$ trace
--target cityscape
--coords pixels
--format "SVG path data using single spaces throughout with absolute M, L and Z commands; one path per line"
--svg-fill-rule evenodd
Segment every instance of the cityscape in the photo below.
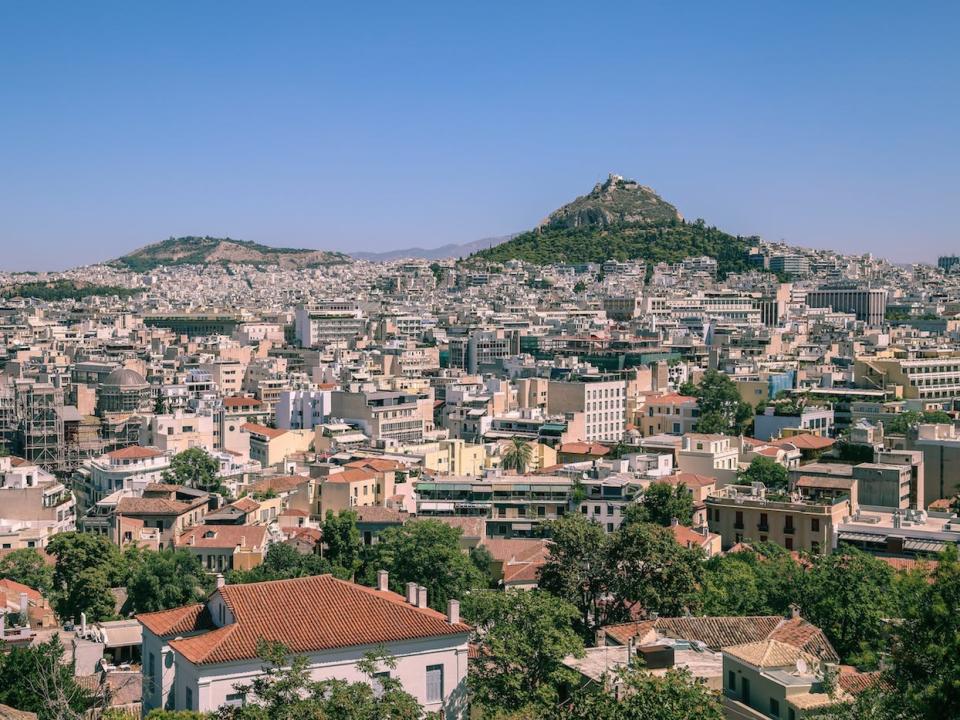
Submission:
M 365 243 L 366 218 L 317 224 L 301 216 L 315 241 L 248 231 L 175 233 L 198 209 L 174 191 L 154 197 L 169 221 L 146 232 L 86 218 L 103 243 L 59 239 L 57 202 L 32 216 L 34 236 L 9 202 L 0 258 L 0 717 L 15 720 L 583 720 L 916 720 L 960 718 L 960 253 L 945 214 L 942 244 L 906 236 L 894 243 L 805 235 L 802 217 L 816 208 L 779 206 L 796 240 L 745 230 L 736 213 L 701 219 L 736 193 L 715 176 L 697 192 L 665 171 L 664 190 L 627 146 L 620 165 L 542 170 L 549 193 L 522 195 L 525 204 L 555 196 L 553 171 L 572 189 L 554 205 L 525 207 L 522 221 L 491 194 L 478 196 L 498 221 L 451 232 L 439 184 L 423 190 L 423 232 Z M 198 28 L 223 19 L 238 42 L 298 26 L 289 3 L 238 12 L 250 25 L 199 9 Z M 359 187 L 379 223 L 408 189 L 372 175 Z M 228 206 L 244 217 L 257 204 L 265 222 L 279 220 L 283 178 L 255 204 L 236 195 Z M 103 6 L 103 18 L 69 16 L 93 38 L 111 22 L 143 32 L 133 15 Z M 456 30 L 462 43 L 500 37 L 497 23 Z M 175 156 L 187 164 L 197 152 L 215 166 L 219 150 L 187 142 Z M 395 59 L 413 77 L 432 50 L 420 47 Z M 118 218 L 129 217 L 122 173 L 109 184 Z M 305 28 L 344 19 L 298 7 Z M 358 72 L 393 78 L 394 69 L 357 59 Z M 854 217 L 865 201 L 851 185 L 842 201 Z M 312 69 L 299 68 L 285 81 L 304 92 Z M 281 42 L 271 62 L 303 60 Z M 348 173 L 336 152 L 319 172 Z M 610 9 L 624 23 L 643 20 L 644 12 Z M 230 78 L 248 61 L 218 58 Z M 620 94 L 605 84 L 595 97 L 613 104 Z M 421 137 L 424 167 L 433 162 L 431 139 Z M 751 62 L 762 63 L 767 41 L 756 39 Z M 120 146 L 133 141 L 107 116 Z M 423 42 L 440 31 L 429 23 L 416 32 Z M 261 82 L 251 70 L 238 87 Z M 464 82 L 484 83 L 463 66 Z M 144 91 L 123 87 L 117 101 Z M 565 21 L 543 18 L 561 34 Z

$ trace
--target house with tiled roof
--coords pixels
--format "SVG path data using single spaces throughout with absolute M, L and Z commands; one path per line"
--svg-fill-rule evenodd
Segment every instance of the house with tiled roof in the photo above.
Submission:
M 189 528 L 176 539 L 177 548 L 184 549 L 198 558 L 205 569 L 211 573 L 233 570 L 249 570 L 261 564 L 266 553 L 268 542 L 267 527 L 257 525 L 214 525 L 204 524 Z
M 267 468 L 280 463 L 289 456 L 312 449 L 314 441 L 314 430 L 284 430 L 269 427 L 255 423 L 245 423 L 240 426 L 240 431 L 249 437 L 249 459 L 260 462 L 262 467 Z
M 376 588 L 363 587 L 328 575 L 227 586 L 218 579 L 218 587 L 205 603 L 136 616 L 143 627 L 143 713 L 155 708 L 211 712 L 224 705 L 241 704 L 246 700 L 237 685 L 246 684 L 264 671 L 258 648 L 261 641 L 282 643 L 291 654 L 306 657 L 308 674 L 315 680 L 338 679 L 353 682 L 366 680 L 357 665 L 368 651 L 381 649 L 397 661 L 394 668 L 384 668 L 429 712 L 442 713 L 444 718 L 462 720 L 467 717 L 466 679 L 470 626 L 460 622 L 458 601 L 451 601 L 445 614 L 429 608 L 426 589 L 410 582 L 405 596 L 390 591 L 388 573 L 380 571 Z

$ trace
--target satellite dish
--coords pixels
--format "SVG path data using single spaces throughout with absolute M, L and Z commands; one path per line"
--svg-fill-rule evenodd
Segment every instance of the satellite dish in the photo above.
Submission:
M 806 662 L 803 658 L 799 658 L 796 663 L 796 667 L 798 674 L 802 675 L 806 674 L 808 670 L 808 666 Z

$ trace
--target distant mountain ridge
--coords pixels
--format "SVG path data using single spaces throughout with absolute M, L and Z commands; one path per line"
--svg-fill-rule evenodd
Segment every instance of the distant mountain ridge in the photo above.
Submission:
M 152 270 L 160 266 L 216 264 L 243 264 L 260 266 L 275 265 L 290 269 L 317 267 L 351 262 L 349 256 L 339 252 L 307 249 L 277 248 L 248 241 L 225 238 L 187 236 L 178 238 L 172 238 L 149 245 L 109 262 L 109 264 L 141 272 Z
M 468 256 L 479 251 L 491 248 L 508 241 L 518 234 L 514 233 L 509 235 L 485 238 L 462 244 L 448 244 L 434 248 L 423 248 L 417 247 L 377 252 L 355 252 L 349 253 L 353 258 L 371 261 L 387 261 L 406 258 L 434 260 L 449 259 L 455 259 Z
M 599 183 L 588 193 L 554 211 L 535 228 L 497 246 L 476 252 L 472 258 L 500 262 L 517 259 L 537 264 L 548 264 L 562 262 L 574 264 L 601 263 L 607 260 L 625 260 L 642 259 L 650 265 L 660 262 L 677 263 L 688 257 L 710 256 L 717 260 L 719 277 L 752 269 L 747 259 L 748 250 L 754 240 L 728 234 L 699 220 L 688 223 L 673 205 L 662 199 L 653 189 L 611 173 L 606 181 Z

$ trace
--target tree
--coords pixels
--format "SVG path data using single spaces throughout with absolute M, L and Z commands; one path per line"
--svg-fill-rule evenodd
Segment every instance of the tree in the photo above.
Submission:
M 234 584 L 269 581 L 332 573 L 342 577 L 326 559 L 312 554 L 303 554 L 290 544 L 279 542 L 270 545 L 261 564 L 247 571 L 232 571 L 227 574 L 227 583 Z
M 58 635 L 54 635 L 49 641 L 27 647 L 12 647 L 0 653 L 0 703 L 22 711 L 36 713 L 40 720 L 82 720 L 87 712 L 103 701 L 105 692 L 92 692 L 76 683 L 73 664 L 65 659 L 65 651 Z
M 638 605 L 648 613 L 655 612 L 670 616 L 680 615 L 695 607 L 697 600 L 697 587 L 703 575 L 703 554 L 701 550 L 680 546 L 669 529 L 646 523 L 630 523 L 620 528 L 612 537 L 609 553 L 611 588 L 618 604 L 629 610 Z
M 114 616 L 114 598 L 109 588 L 126 584 L 128 567 L 118 547 L 101 535 L 75 532 L 59 533 L 50 539 L 46 550 L 56 558 L 53 576 L 52 602 L 60 617 L 79 619 L 81 612 L 86 613 L 88 620 L 93 621 L 108 619 Z
M 905 434 L 912 426 L 922 423 L 932 424 L 937 423 L 953 423 L 953 418 L 944 411 L 939 410 L 937 411 L 907 411 L 896 414 L 891 418 L 882 421 L 884 426 L 885 433 L 892 434 Z
M 26 585 L 45 594 L 50 592 L 53 587 L 53 567 L 48 563 L 40 552 L 32 548 L 24 548 L 12 552 L 0 559 L 0 578 L 7 579 Z
M 897 610 L 894 589 L 894 573 L 890 566 L 877 558 L 852 548 L 837 553 L 810 558 L 812 566 L 806 571 L 800 594 L 804 617 L 824 631 L 843 660 L 857 664 L 872 664 L 883 647 L 886 622 Z
M 691 491 L 682 483 L 676 486 L 663 482 L 653 482 L 644 491 L 640 502 L 629 506 L 624 514 L 624 523 L 647 522 L 663 526 L 669 526 L 674 518 L 681 524 L 690 527 L 693 517 L 693 496 Z
M 129 613 L 152 612 L 199 602 L 205 599 L 213 587 L 212 579 L 204 570 L 199 558 L 184 549 L 165 549 L 157 552 L 147 551 L 138 554 L 136 563 L 127 585 L 128 596 L 123 611 Z
M 573 513 L 545 524 L 550 540 L 546 562 L 540 569 L 539 586 L 578 608 L 580 616 L 576 627 L 585 638 L 592 638 L 596 628 L 606 623 L 611 610 L 609 603 L 602 602 L 610 590 L 611 577 L 608 560 L 610 540 L 601 526 L 580 513 Z
M 617 686 L 617 693 L 606 687 L 591 687 L 582 691 L 554 716 L 560 720 L 723 720 L 725 715 L 719 696 L 704 683 L 693 677 L 688 669 L 668 669 L 664 675 L 655 675 L 639 666 L 631 666 L 607 678 L 605 684 Z
M 472 593 L 465 598 L 463 606 L 464 617 L 474 625 L 474 640 L 478 646 L 480 659 L 471 671 L 471 693 L 475 703 L 486 709 L 534 707 L 544 709 L 556 705 L 562 684 L 576 679 L 562 661 L 568 655 L 580 656 L 583 652 L 583 643 L 572 627 L 579 615 L 576 607 L 544 591 L 501 591 L 483 590 Z
M 236 685 L 236 691 L 246 696 L 246 701 L 240 706 L 222 706 L 217 713 L 218 720 L 293 720 L 311 718 L 318 720 L 420 720 L 423 716 L 423 709 L 414 697 L 404 691 L 399 681 L 391 672 L 396 666 L 396 661 L 381 650 L 368 653 L 357 665 L 367 681 L 351 682 L 338 679 L 315 681 L 310 678 L 306 656 L 288 658 L 286 648 L 280 643 L 261 643 L 260 652 L 265 663 L 260 674 L 249 683 Z
M 586 284 L 583 280 L 579 280 L 573 287 L 573 294 L 582 294 L 586 289 Z
M 324 546 L 324 558 L 336 569 L 335 574 L 345 579 L 353 579 L 362 566 L 364 549 L 364 545 L 357 524 L 357 514 L 351 511 L 343 511 L 335 515 L 332 511 L 328 511 L 322 529 L 322 538 Z
M 772 459 L 758 454 L 751 462 L 747 469 L 740 474 L 740 481 L 746 484 L 757 482 L 763 483 L 767 489 L 787 489 L 789 482 L 788 471 L 784 466 Z
M 726 375 L 715 370 L 708 370 L 699 385 L 684 384 L 681 393 L 697 397 L 700 415 L 696 428 L 698 432 L 732 435 L 740 435 L 753 419 L 753 409 L 751 405 L 743 401 L 735 383 Z
M 892 651 L 892 670 L 888 675 L 894 688 L 893 695 L 917 717 L 925 720 L 960 717 L 960 615 L 956 612 L 960 604 L 960 564 L 955 546 L 948 545 L 932 575 L 933 582 L 927 585 L 920 602 L 907 609 L 902 623 L 896 627 Z
M 211 492 L 219 492 L 222 488 L 222 482 L 218 476 L 219 468 L 219 462 L 203 449 L 195 446 L 177 454 L 171 459 L 170 468 L 163 473 L 164 480 L 169 483 L 183 485 Z
M 389 571 L 389 582 L 392 590 L 404 595 L 406 582 L 415 582 L 427 589 L 430 608 L 445 611 L 449 599 L 462 599 L 470 590 L 483 587 L 485 583 L 483 576 L 460 546 L 461 530 L 435 520 L 415 520 L 398 527 L 389 527 L 381 533 L 377 544 L 370 546 L 369 559 L 364 569 L 365 584 L 374 585 L 378 569 Z
M 531 444 L 522 438 L 514 437 L 503 451 L 501 458 L 501 467 L 505 470 L 514 470 L 519 474 L 524 474 L 531 462 L 533 455 L 533 448 Z

